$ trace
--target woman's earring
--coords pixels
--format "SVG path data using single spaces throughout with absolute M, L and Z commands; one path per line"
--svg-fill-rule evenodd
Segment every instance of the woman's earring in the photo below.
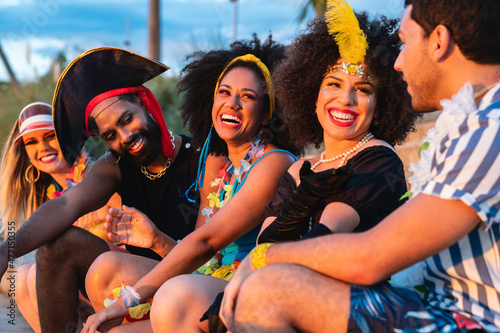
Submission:
M 107 163 L 111 165 L 114 165 L 118 164 L 121 158 L 121 155 L 118 155 L 118 157 L 115 162 L 110 162 L 107 158 L 107 153 L 110 152 L 111 152 L 113 156 L 114 156 L 114 155 L 110 148 L 108 148 L 105 153 L 104 156 Z
M 39 180 L 40 176 L 40 171 L 31 164 L 30 164 L 26 170 L 25 173 L 25 180 L 30 184 L 35 183 Z M 29 170 L 31 169 L 36 170 L 37 174 L 36 178 L 34 178 L 34 172 L 36 171 L 30 172 Z M 31 173 L 31 178 L 30 176 Z

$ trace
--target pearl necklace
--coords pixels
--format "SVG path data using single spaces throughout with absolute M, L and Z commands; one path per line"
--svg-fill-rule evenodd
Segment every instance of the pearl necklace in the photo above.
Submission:
M 153 174 L 149 172 L 147 168 L 143 166 L 141 166 L 141 171 L 148 179 L 153 180 L 157 179 L 163 176 L 167 170 L 168 170 L 172 163 L 173 158 L 169 157 L 168 157 L 163 169 L 159 172 L 157 174 Z M 174 136 L 170 130 L 167 132 L 169 132 L 170 138 L 173 146 L 173 150 L 175 150 Z
M 311 168 L 312 171 L 319 165 L 322 163 L 330 163 L 342 158 L 340 165 L 340 167 L 344 165 L 346 161 L 348 156 L 356 151 L 364 144 L 374 137 L 373 133 L 368 132 L 353 148 L 348 151 L 338 155 L 329 159 L 326 159 L 326 150 L 322 152 L 320 156 L 320 160 L 314 164 Z

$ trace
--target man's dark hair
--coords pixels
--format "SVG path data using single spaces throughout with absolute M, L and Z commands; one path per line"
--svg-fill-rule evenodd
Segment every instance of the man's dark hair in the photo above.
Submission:
M 451 33 L 453 40 L 458 46 L 463 55 L 468 59 L 480 64 L 496 64 L 500 63 L 500 0 L 405 0 L 405 6 L 412 5 L 411 18 L 421 26 L 427 38 L 438 25 L 444 25 Z

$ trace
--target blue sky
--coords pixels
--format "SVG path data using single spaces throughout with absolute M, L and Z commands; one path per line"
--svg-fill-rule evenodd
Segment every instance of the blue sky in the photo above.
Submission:
M 146 56 L 148 52 L 148 14 L 149 0 L 0 0 L 0 43 L 18 79 L 22 81 L 32 80 L 37 76 L 47 72 L 54 57 L 63 50 L 70 60 L 87 49 L 102 46 L 111 46 L 125 48 Z M 206 50 L 216 47 L 226 47 L 233 39 L 233 22 L 234 4 L 229 0 L 161 0 L 161 61 L 171 67 L 170 74 L 178 74 L 183 65 L 185 56 L 198 49 Z M 301 27 L 297 20 L 298 15 L 306 0 L 238 0 L 238 38 L 249 38 L 253 32 L 264 38 L 270 31 L 277 40 L 288 44 L 299 31 Z M 365 10 L 373 14 L 381 14 L 391 17 L 401 17 L 403 10 L 403 0 L 350 0 L 351 5 L 356 11 Z M 0 80 L 9 80 L 4 64 L 0 62 Z M 130 29 L 130 45 L 126 45 L 128 25 Z M 312 18 L 314 13 L 310 12 L 308 18 Z

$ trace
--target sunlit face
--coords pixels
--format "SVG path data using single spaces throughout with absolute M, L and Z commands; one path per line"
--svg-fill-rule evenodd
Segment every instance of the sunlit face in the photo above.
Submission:
M 57 173 L 65 173 L 69 172 L 69 169 L 65 162 L 58 142 L 54 130 L 41 129 L 24 134 L 22 137 L 26 152 L 32 165 L 40 171 L 53 175 Z
M 376 92 L 375 88 L 371 83 L 360 77 L 340 72 L 328 72 L 325 76 L 322 82 L 316 103 L 318 119 L 323 128 L 326 142 L 330 138 L 337 140 L 360 140 L 368 131 L 373 119 L 376 103 Z
M 215 129 L 220 137 L 227 142 L 247 142 L 256 136 L 269 116 L 269 110 L 264 110 L 265 102 L 265 93 L 260 81 L 256 74 L 251 69 L 240 67 L 236 67 L 226 73 L 221 82 L 216 94 L 212 109 L 212 120 Z
M 101 138 L 115 151 L 139 166 L 146 166 L 152 163 L 156 158 L 161 149 L 161 135 L 158 127 L 150 115 L 146 113 L 139 104 L 135 103 L 115 97 L 111 97 L 96 105 L 91 114 L 95 119 Z
M 415 110 L 423 112 L 430 111 L 434 111 L 440 108 L 439 103 L 440 99 L 437 95 L 439 82 L 441 81 L 441 75 L 439 70 L 432 61 L 428 52 L 429 39 L 424 37 L 425 35 L 424 30 L 411 17 L 411 11 L 412 5 L 407 7 L 399 28 L 399 36 L 403 44 L 400 52 L 394 66 L 395 69 L 402 72 L 404 80 L 408 83 L 408 92 L 412 98 L 412 105 Z

